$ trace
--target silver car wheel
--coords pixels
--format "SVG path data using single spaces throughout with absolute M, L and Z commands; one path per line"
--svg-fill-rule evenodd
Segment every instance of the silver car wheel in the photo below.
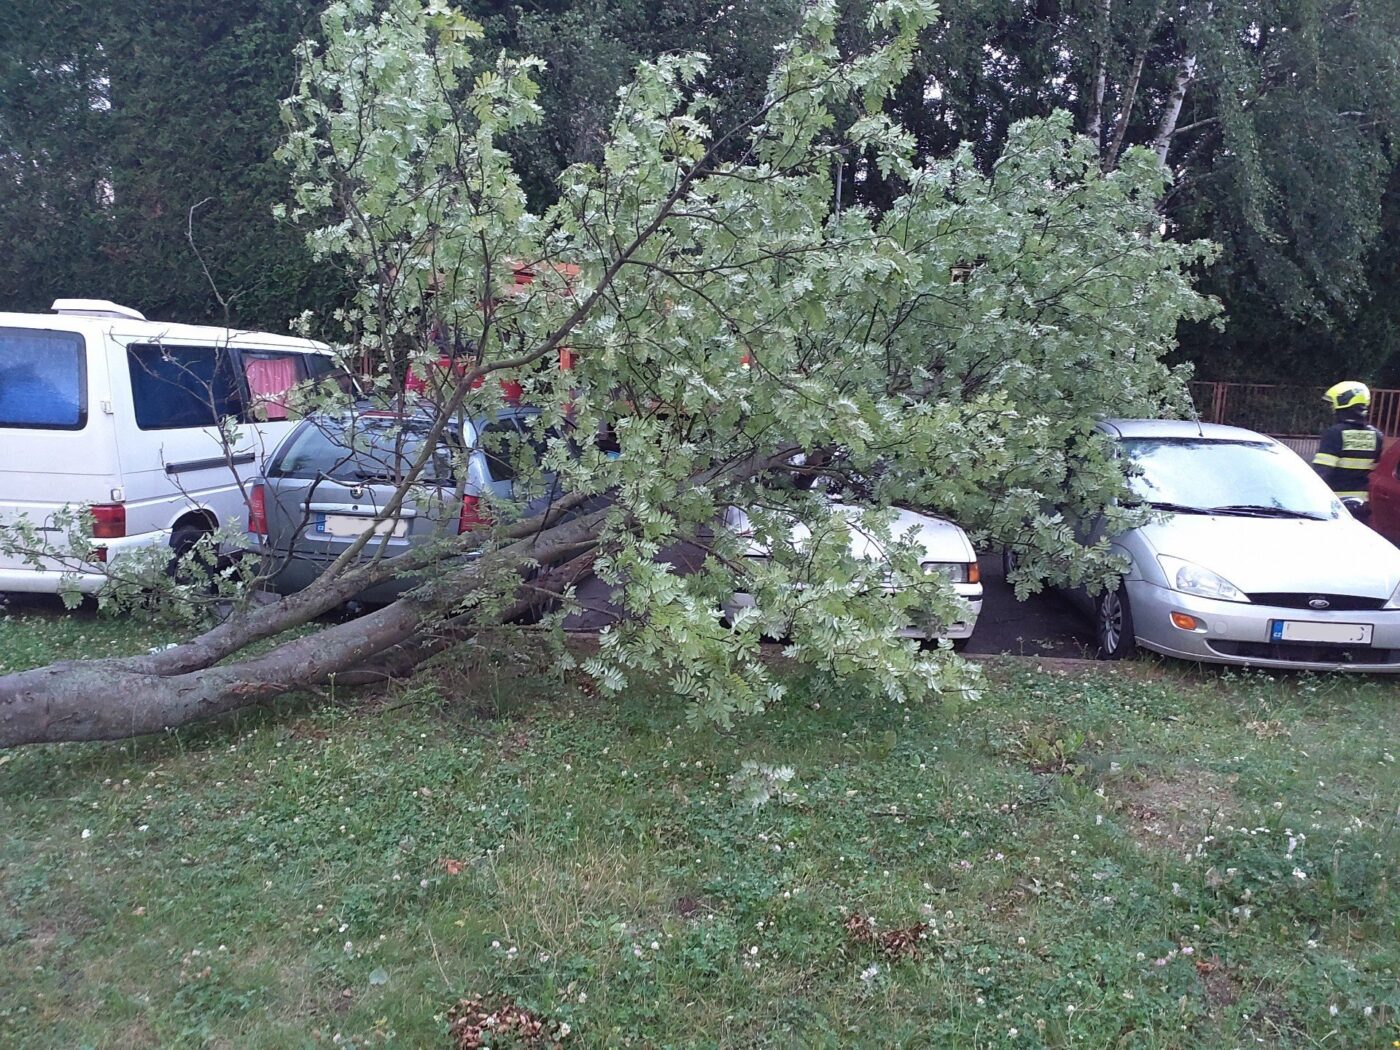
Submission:
M 1102 632 L 1106 650 L 1113 651 L 1117 649 L 1122 636 L 1122 607 L 1115 592 L 1110 592 L 1103 597 L 1101 613 Z
M 1106 591 L 1099 598 L 1096 609 L 1096 628 L 1100 659 L 1117 660 L 1132 655 L 1136 648 L 1136 641 L 1131 612 L 1124 587 L 1121 583 L 1116 589 Z

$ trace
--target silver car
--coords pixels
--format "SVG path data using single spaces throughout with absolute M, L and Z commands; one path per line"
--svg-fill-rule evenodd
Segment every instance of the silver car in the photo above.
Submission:
M 433 421 L 431 415 L 360 409 L 336 415 L 313 416 L 300 423 L 275 450 L 250 495 L 249 532 L 270 573 L 270 586 L 279 593 L 291 593 L 306 587 L 370 527 L 419 453 Z M 515 462 L 508 449 L 528 448 L 537 440 L 528 426 L 533 410 L 515 409 L 456 427 L 439 441 L 415 488 L 394 517 L 374 526 L 378 535 L 363 547 L 361 559 L 396 556 L 416 545 L 429 543 L 487 524 L 487 503 L 515 498 Z M 364 603 L 389 603 L 422 581 L 409 576 L 381 582 L 356 597 Z M 526 513 L 547 497 L 527 500 Z
M 1115 537 L 1111 548 L 1131 566 L 1118 587 L 1095 596 L 1074 595 L 1091 611 L 1101 654 L 1110 660 L 1130 655 L 1136 646 L 1190 660 L 1266 667 L 1385 672 L 1400 671 L 1400 550 L 1352 517 L 1317 475 L 1296 453 L 1270 438 L 1239 428 L 1179 421 L 1111 420 L 1100 424 L 1131 464 L 1130 486 L 1138 498 L 1161 514 L 1158 520 Z M 1097 539 L 1102 522 L 1080 529 L 1081 540 Z

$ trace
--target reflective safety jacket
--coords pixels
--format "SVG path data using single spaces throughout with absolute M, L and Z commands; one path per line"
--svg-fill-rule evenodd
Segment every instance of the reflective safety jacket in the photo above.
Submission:
M 1369 474 L 1378 462 L 1383 446 L 1383 436 L 1381 431 L 1362 420 L 1353 418 L 1340 420 L 1322 433 L 1317 452 L 1313 459 L 1313 466 L 1339 498 L 1366 500 L 1368 495 Z

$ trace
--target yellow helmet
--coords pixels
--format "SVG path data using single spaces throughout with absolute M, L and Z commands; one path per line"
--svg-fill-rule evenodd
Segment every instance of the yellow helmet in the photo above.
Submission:
M 1347 380 L 1337 383 L 1325 392 L 1324 399 L 1337 411 L 1360 407 L 1369 407 L 1371 399 L 1370 390 L 1366 385 L 1356 381 Z

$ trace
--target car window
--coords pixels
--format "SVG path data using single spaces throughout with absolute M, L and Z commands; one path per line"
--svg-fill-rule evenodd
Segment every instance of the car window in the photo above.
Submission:
M 521 431 L 514 418 L 507 416 L 493 421 L 477 423 L 478 445 L 484 453 L 491 478 L 497 482 L 514 481 L 517 473 L 512 459 L 521 444 Z
M 139 344 L 128 347 L 127 356 L 137 424 L 141 430 L 154 430 L 218 426 L 225 417 L 241 418 L 242 401 L 235 373 L 227 351 L 221 347 Z
M 84 426 L 86 416 L 84 342 L 78 333 L 8 328 L 0 329 L 0 427 L 13 427 L 78 430 Z
M 288 419 L 288 394 L 295 385 L 307 378 L 304 360 L 307 354 L 245 350 L 239 355 L 250 398 L 249 409 L 251 419 L 259 421 L 279 421 Z
M 335 359 L 325 354 L 305 354 L 305 364 L 309 377 L 318 384 L 324 381 L 329 381 L 339 388 L 342 393 L 355 394 L 355 382 L 350 373 L 336 363 Z
M 1291 450 L 1275 443 L 1186 439 L 1125 439 L 1121 446 L 1131 466 L 1130 488 L 1141 500 L 1203 509 L 1243 505 L 1276 508 L 1306 515 L 1333 517 L 1336 498 L 1307 463 Z
M 348 481 L 376 481 L 394 483 L 402 479 L 421 453 L 430 423 L 422 420 L 403 420 L 397 417 L 362 416 L 333 418 L 314 417 L 302 423 L 267 470 L 268 476 L 312 479 L 323 476 Z M 429 485 L 454 483 L 454 448 L 448 441 L 440 441 L 418 478 Z

